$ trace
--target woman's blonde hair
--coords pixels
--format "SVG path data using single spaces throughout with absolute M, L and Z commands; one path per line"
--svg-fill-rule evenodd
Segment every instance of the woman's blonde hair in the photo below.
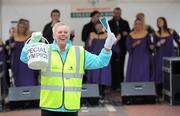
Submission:
M 30 25 L 28 20 L 26 19 L 19 19 L 18 23 L 17 24 L 17 34 L 19 34 L 20 33 L 18 27 L 19 29 L 19 25 L 23 25 L 25 27 L 24 34 L 25 35 L 27 35 L 28 34 Z

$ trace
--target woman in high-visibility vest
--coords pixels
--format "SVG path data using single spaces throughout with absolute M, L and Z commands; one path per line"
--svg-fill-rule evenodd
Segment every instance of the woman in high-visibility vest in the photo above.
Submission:
M 70 30 L 69 26 L 64 23 L 60 22 L 55 24 L 52 30 L 53 32 L 54 41 L 51 45 L 50 50 L 49 61 L 49 65 L 47 68 L 43 68 L 41 71 L 41 92 L 40 99 L 41 115 L 44 116 L 78 116 L 78 111 L 80 108 L 80 100 L 81 94 L 82 80 L 83 74 L 85 69 L 94 69 L 101 68 L 107 66 L 110 60 L 112 52 L 111 51 L 112 46 L 116 40 L 115 36 L 111 33 L 109 33 L 105 43 L 104 47 L 101 51 L 101 52 L 98 56 L 90 53 L 91 52 L 85 51 L 83 47 L 77 46 L 73 46 L 69 39 L 70 37 Z M 24 47 L 21 54 L 21 61 L 27 64 L 27 60 L 26 47 Z

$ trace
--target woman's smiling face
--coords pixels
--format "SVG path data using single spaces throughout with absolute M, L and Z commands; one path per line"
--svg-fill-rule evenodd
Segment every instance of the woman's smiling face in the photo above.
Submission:
M 66 25 L 60 25 L 62 26 L 57 26 L 54 31 L 54 38 L 60 46 L 60 44 L 61 44 L 65 45 L 69 39 L 70 37 L 70 30 L 68 26 Z

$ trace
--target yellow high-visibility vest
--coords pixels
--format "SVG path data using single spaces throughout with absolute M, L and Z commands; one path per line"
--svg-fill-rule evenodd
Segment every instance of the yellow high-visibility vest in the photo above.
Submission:
M 49 57 L 49 66 L 46 68 L 41 70 L 41 86 L 40 103 L 40 107 L 45 108 L 60 108 L 63 104 L 66 110 L 76 110 L 80 109 L 80 102 L 82 83 L 82 79 L 84 71 L 84 48 L 79 46 L 71 46 L 68 51 L 67 56 L 64 63 L 63 62 L 60 55 L 58 51 L 55 51 L 51 50 Z

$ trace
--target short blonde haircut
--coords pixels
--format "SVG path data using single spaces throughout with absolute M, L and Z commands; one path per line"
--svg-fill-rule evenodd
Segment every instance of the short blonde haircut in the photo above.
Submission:
M 66 23 L 60 22 L 57 23 L 53 26 L 52 31 L 54 33 L 57 27 L 62 26 L 67 26 L 69 29 L 69 27 Z

